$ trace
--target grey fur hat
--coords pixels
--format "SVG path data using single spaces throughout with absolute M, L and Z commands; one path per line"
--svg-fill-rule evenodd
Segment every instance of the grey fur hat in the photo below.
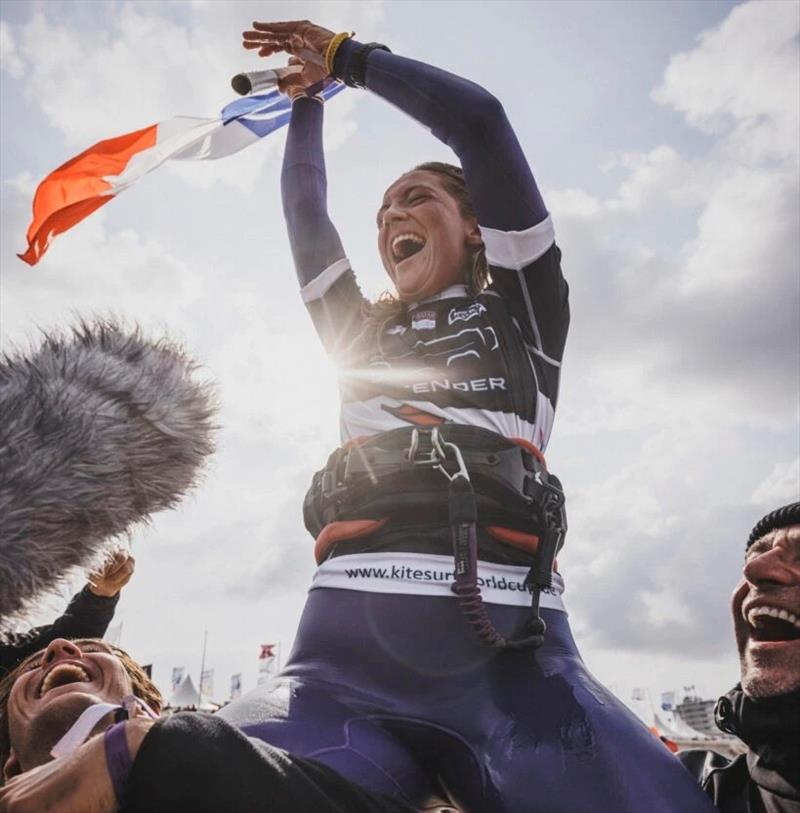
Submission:
M 148 341 L 138 329 L 126 329 L 113 321 L 84 322 L 67 334 L 46 334 L 40 348 L 27 356 L 20 353 L 0 357 L 0 630 L 7 619 L 25 609 L 39 592 L 54 587 L 70 568 L 87 564 L 106 542 L 157 511 L 174 506 L 196 482 L 204 459 L 213 451 L 215 399 L 209 385 L 196 381 L 196 365 L 177 347 L 164 340 Z

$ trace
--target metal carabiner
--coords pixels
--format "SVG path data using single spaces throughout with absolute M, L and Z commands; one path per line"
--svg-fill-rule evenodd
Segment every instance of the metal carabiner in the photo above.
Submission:
M 419 432 L 416 427 L 412 431 L 410 445 L 406 451 L 406 455 L 409 462 L 415 465 L 429 466 L 440 471 L 450 482 L 459 476 L 469 481 L 469 473 L 464 461 L 460 448 L 455 444 L 444 440 L 441 435 L 438 427 L 433 427 L 430 433 L 431 449 L 426 458 L 416 460 L 419 449 Z M 458 466 L 456 473 L 452 475 L 445 469 L 443 464 L 448 458 L 448 449 L 453 455 Z
M 417 428 L 412 428 L 411 441 L 409 447 L 406 452 L 409 462 L 414 463 L 418 462 L 415 459 L 419 443 L 419 433 Z
M 447 459 L 447 449 L 451 450 L 455 458 L 458 465 L 458 469 L 455 474 L 450 475 L 441 463 L 434 466 L 437 469 L 451 482 L 457 478 L 462 477 L 469 482 L 470 480 L 469 473 L 464 461 L 460 448 L 455 444 L 451 442 L 445 441 L 439 436 L 438 427 L 432 431 L 432 444 L 439 455 L 442 461 Z

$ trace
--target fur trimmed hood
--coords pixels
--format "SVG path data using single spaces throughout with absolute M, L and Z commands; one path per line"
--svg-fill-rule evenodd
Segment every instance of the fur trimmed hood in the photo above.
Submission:
M 147 341 L 137 327 L 129 331 L 114 321 L 82 322 L 68 334 L 46 334 L 40 348 L 31 354 L 0 357 L 0 630 L 8 617 L 21 612 L 39 592 L 53 587 L 70 568 L 86 564 L 109 539 L 119 535 L 157 511 L 172 507 L 196 482 L 204 460 L 213 450 L 215 398 L 209 385 L 196 381 L 196 365 L 178 347 L 164 340 Z

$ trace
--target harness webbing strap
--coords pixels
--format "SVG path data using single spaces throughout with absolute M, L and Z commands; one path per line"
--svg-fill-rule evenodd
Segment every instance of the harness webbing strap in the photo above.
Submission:
M 451 479 L 449 489 L 449 510 L 455 567 L 455 582 L 452 589 L 458 598 L 459 605 L 467 621 L 483 644 L 498 648 L 540 647 L 544 640 L 545 625 L 539 614 L 539 600 L 542 586 L 538 582 L 540 570 L 548 566 L 541 556 L 537 554 L 537 567 L 532 568 L 528 578 L 532 585 L 532 618 L 527 622 L 525 633 L 521 638 L 508 639 L 496 630 L 490 619 L 477 582 L 477 506 L 472 486 L 467 476 L 457 475 Z M 546 587 L 551 587 L 552 579 L 550 574 Z M 553 556 L 550 560 L 550 568 L 556 551 L 553 547 Z M 537 581 L 531 579 L 532 574 Z

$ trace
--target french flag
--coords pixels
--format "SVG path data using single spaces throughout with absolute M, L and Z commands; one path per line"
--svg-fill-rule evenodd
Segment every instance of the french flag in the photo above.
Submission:
M 55 236 L 71 228 L 149 172 L 168 160 L 190 161 L 219 159 L 240 151 L 287 124 L 291 116 L 291 100 L 277 91 L 238 99 L 225 107 L 216 119 L 177 117 L 136 131 L 99 142 L 50 173 L 38 186 L 33 200 L 33 219 L 27 231 L 28 249 L 18 257 L 33 267 L 42 258 Z M 323 98 L 329 99 L 345 88 L 344 84 L 332 83 L 322 89 Z

